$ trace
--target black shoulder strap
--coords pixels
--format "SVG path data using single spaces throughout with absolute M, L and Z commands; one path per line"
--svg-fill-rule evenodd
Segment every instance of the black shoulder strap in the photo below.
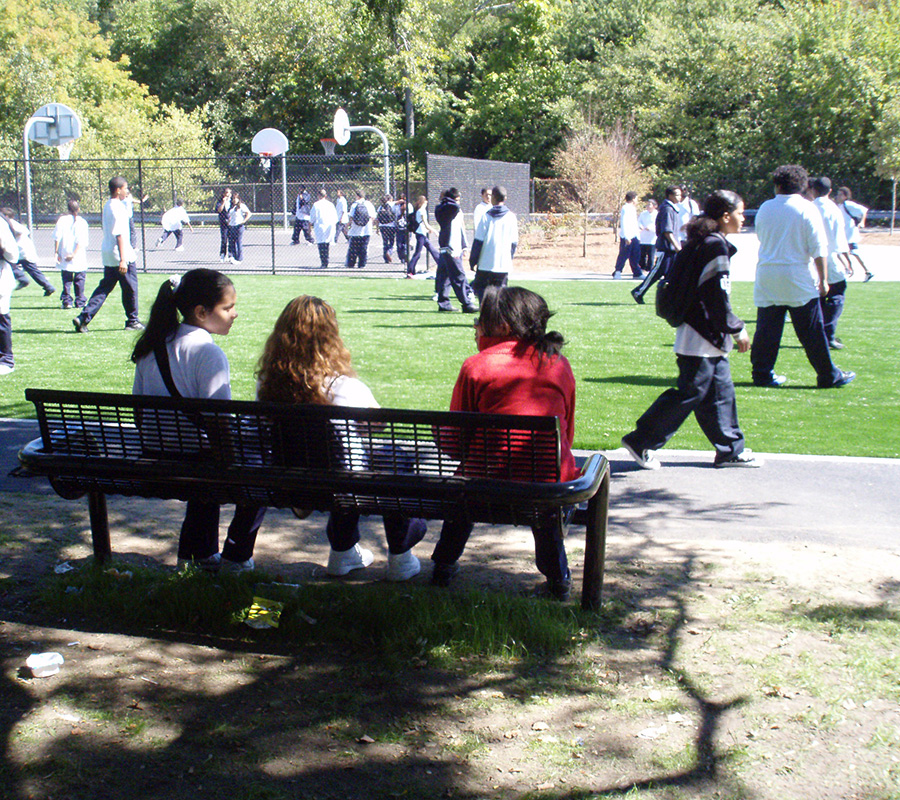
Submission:
M 170 396 L 178 398 L 182 397 L 174 382 L 170 366 L 167 349 L 165 342 L 161 346 L 154 347 L 154 353 L 159 370 Z

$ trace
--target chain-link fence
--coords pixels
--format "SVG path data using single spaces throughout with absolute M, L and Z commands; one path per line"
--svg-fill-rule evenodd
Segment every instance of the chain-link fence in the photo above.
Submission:
M 531 208 L 530 164 L 475 159 L 427 154 L 426 165 L 427 197 L 431 208 L 436 206 L 443 190 L 454 187 L 460 191 L 462 204 L 466 217 L 470 221 L 474 207 L 481 202 L 481 192 L 483 188 L 491 189 L 495 185 L 502 185 L 507 189 L 508 197 L 506 205 L 523 221 L 527 221 Z
M 31 160 L 32 210 L 35 242 L 42 262 L 52 259 L 55 220 L 67 213 L 67 200 L 76 199 L 91 228 L 88 256 L 90 266 L 100 266 L 100 214 L 108 196 L 108 179 L 121 174 L 127 180 L 133 196 L 139 271 L 169 273 L 229 261 L 229 272 L 322 273 L 325 262 L 329 273 L 347 274 L 349 218 L 331 241 L 320 243 L 305 216 L 323 188 L 332 204 L 344 198 L 349 209 L 361 190 L 377 209 L 386 194 L 409 196 L 409 153 L 380 156 L 289 155 L 270 159 L 241 156 L 201 159 Z M 27 216 L 25 193 L 25 163 L 21 160 L 0 160 L 0 206 L 11 208 L 24 222 Z M 234 260 L 227 227 L 222 227 L 215 207 L 226 189 L 239 196 L 252 215 L 242 230 L 242 258 Z M 369 274 L 404 274 L 406 265 L 397 258 L 396 241 L 387 250 L 376 219 L 371 220 L 365 272 Z M 163 236 L 162 215 L 180 201 L 190 221 L 179 235 Z

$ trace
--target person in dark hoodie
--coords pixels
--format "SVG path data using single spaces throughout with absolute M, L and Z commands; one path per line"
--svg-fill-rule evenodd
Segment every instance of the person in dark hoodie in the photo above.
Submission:
M 505 287 L 507 283 L 518 241 L 518 231 L 516 215 L 506 207 L 507 191 L 503 186 L 494 186 L 491 192 L 492 208 L 487 211 L 480 220 L 476 229 L 469 260 L 471 268 L 477 271 L 471 287 L 480 302 L 487 286 Z
M 438 238 L 439 256 L 435 279 L 435 290 L 437 294 L 438 310 L 442 312 L 454 312 L 450 301 L 449 290 L 451 285 L 465 313 L 477 313 L 478 309 L 473 292 L 466 278 L 462 262 L 463 256 L 468 247 L 463 218 L 459 203 L 460 194 L 457 188 L 452 187 L 444 192 L 443 198 L 435 210 L 435 218 L 439 225 L 439 234 Z
M 677 328 L 674 347 L 679 371 L 677 386 L 663 392 L 637 422 L 636 429 L 622 438 L 622 445 L 643 469 L 659 469 L 660 463 L 653 452 L 667 443 L 692 411 L 700 427 L 716 450 L 714 465 L 718 467 L 758 467 L 763 464 L 744 444 L 744 437 L 738 422 L 734 388 L 727 355 L 733 343 L 741 353 L 749 351 L 750 340 L 742 320 L 733 313 L 730 303 L 730 259 L 737 250 L 725 237 L 740 231 L 743 221 L 744 202 L 734 192 L 717 190 L 706 199 L 703 213 L 688 224 L 686 247 L 699 276 L 697 288 L 682 325 Z

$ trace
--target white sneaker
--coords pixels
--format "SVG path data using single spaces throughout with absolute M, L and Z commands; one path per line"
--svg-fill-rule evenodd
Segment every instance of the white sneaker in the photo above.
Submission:
M 409 580 L 421 571 L 421 566 L 418 558 L 410 550 L 400 554 L 388 554 L 388 564 L 387 581 L 397 582 Z
M 245 572 L 252 571 L 255 569 L 255 563 L 252 557 L 246 560 L 238 562 L 223 558 L 221 562 L 221 570 L 223 573 L 238 574 Z
M 184 250 L 184 246 L 177 246 L 175 249 L 176 252 L 183 252 Z
M 188 567 L 192 566 L 204 571 L 214 573 L 219 571 L 222 563 L 221 554 L 217 552 L 208 557 L 200 559 L 185 559 L 179 558 L 177 562 L 177 569 L 179 572 Z
M 655 457 L 655 451 L 646 449 L 641 451 L 637 450 L 633 447 L 623 438 L 621 441 L 622 446 L 626 449 L 635 461 L 641 468 L 649 470 L 656 470 L 661 468 L 661 462 Z
M 14 371 L 14 366 L 3 364 L 0 367 L 0 375 L 5 375 L 9 374 Z
M 762 467 L 764 463 L 763 459 L 755 456 L 750 448 L 745 448 L 741 453 L 728 459 L 715 462 L 714 466 L 717 468 L 729 468 L 733 467 L 754 468 Z
M 367 567 L 373 563 L 374 557 L 371 551 L 357 545 L 345 551 L 338 551 L 331 549 L 326 570 L 328 575 L 336 577 L 347 575 L 349 572 Z

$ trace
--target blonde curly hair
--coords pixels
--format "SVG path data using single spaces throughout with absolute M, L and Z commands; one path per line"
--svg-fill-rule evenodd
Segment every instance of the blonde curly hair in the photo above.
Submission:
M 350 364 L 352 357 L 341 339 L 334 309 L 320 298 L 303 295 L 290 301 L 281 313 L 265 345 L 257 366 L 258 396 L 260 400 L 292 403 L 331 404 L 330 387 L 335 378 L 342 375 L 355 376 Z

